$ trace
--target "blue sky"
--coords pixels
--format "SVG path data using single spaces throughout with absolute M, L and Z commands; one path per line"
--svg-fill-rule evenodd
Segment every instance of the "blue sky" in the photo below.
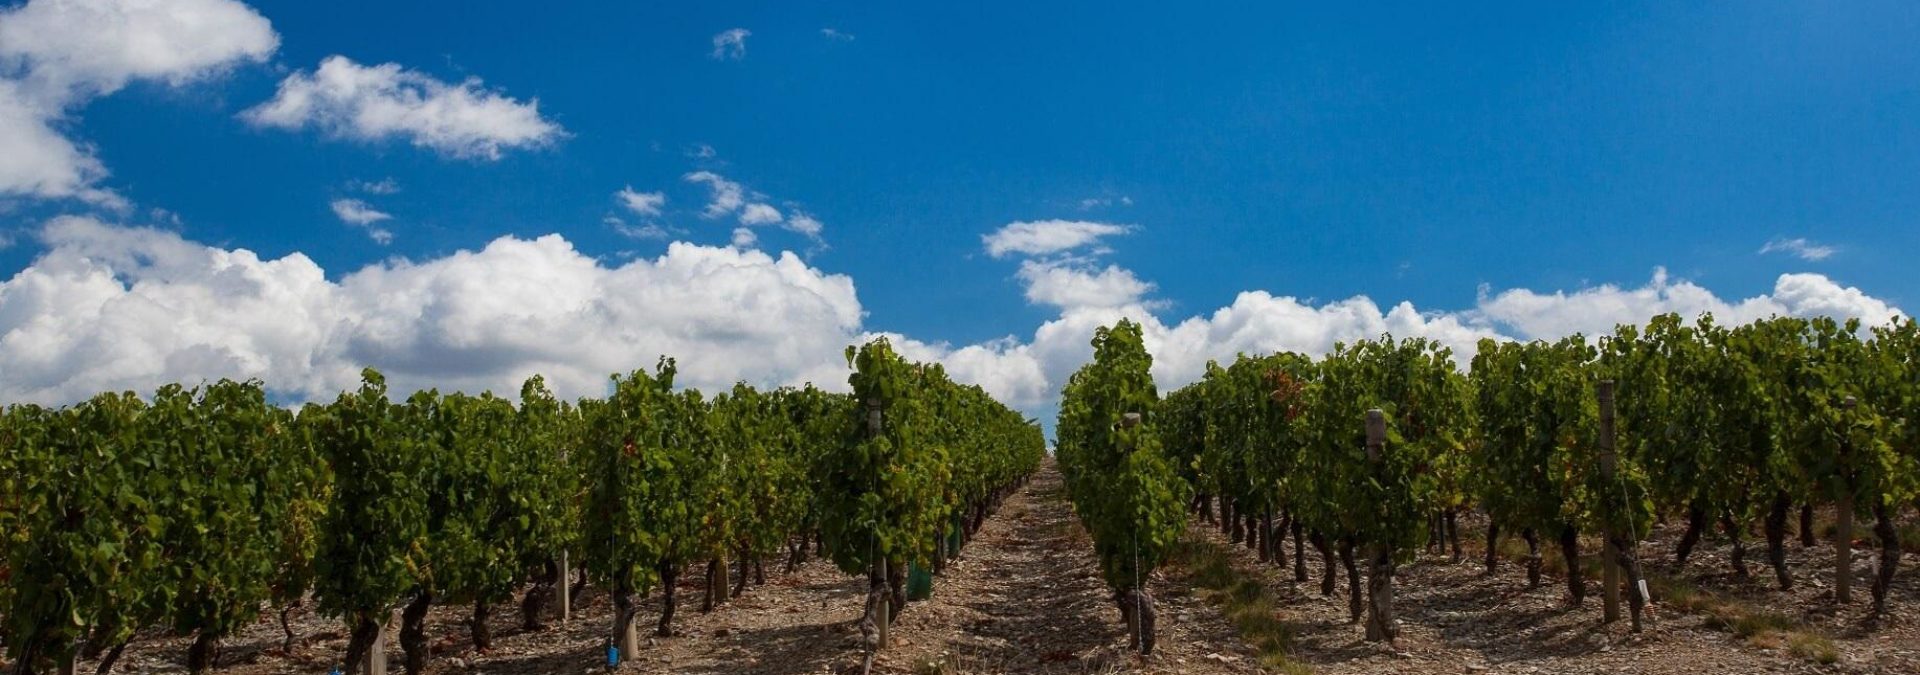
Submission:
M 17 398 L 63 400 L 92 389 L 238 374 L 283 381 L 294 398 L 337 390 L 349 361 L 401 369 L 416 386 L 497 386 L 535 370 L 576 367 L 581 381 L 676 348 L 705 384 L 833 379 L 830 344 L 886 331 L 1028 409 L 1045 410 L 1093 325 L 1125 315 L 1155 316 L 1165 385 L 1190 379 L 1204 361 L 1243 350 L 1314 349 L 1386 328 L 1468 343 L 1479 335 L 1527 338 L 1641 320 L 1651 311 L 1891 315 L 1913 303 L 1920 189 L 1920 6 L 1897 2 L 1438 6 L 1428 3 L 1309 7 L 1250 2 L 1175 9 L 1161 4 L 769 3 L 186 2 L 171 10 L 208 18 L 191 31 L 118 0 L 35 0 L 0 11 L 0 75 L 25 113 L 0 105 L 0 201 L 0 280 L 0 369 L 0 390 Z M 292 343 L 262 337 L 247 320 L 177 305 L 220 295 L 216 272 L 236 248 L 267 262 L 303 255 L 333 285 L 311 301 L 312 328 Z M 593 308 L 600 299 L 531 293 L 524 308 L 498 287 L 449 281 L 515 270 L 480 252 L 502 236 L 526 245 L 547 234 L 552 265 L 601 275 L 578 293 L 657 295 L 662 307 L 703 306 L 707 314 Z M 607 351 L 581 360 L 492 334 L 494 320 L 569 328 L 536 306 L 551 298 L 583 315 L 623 317 L 588 329 Z M 332 108 L 269 107 L 335 57 L 362 81 Z M 1107 224 L 1109 234 L 993 256 L 982 239 L 1018 222 L 1055 235 Z M 732 272 L 630 280 L 615 273 L 636 261 L 664 271 L 675 240 Z M 180 38 L 111 59 L 61 50 L 61 31 L 114 44 L 153 32 Z M 62 296 L 33 274 L 79 267 L 107 274 L 121 287 Z M 437 101 L 376 125 L 368 108 L 394 92 Z M 62 301 L 87 307 L 56 330 L 34 322 Z M 146 319 L 125 300 L 151 292 L 169 320 Z M 74 155 L 98 165 L 76 180 L 50 180 Z M 715 184 L 738 185 L 743 205 L 724 210 L 713 202 Z M 735 349 L 807 362 L 739 366 Z M 742 223 L 749 203 L 772 208 L 782 222 Z M 120 354 L 105 366 L 83 362 L 81 343 Z M 661 200 L 637 211 L 616 197 L 625 188 Z M 249 296 L 264 313 L 293 296 Z M 343 221 L 344 211 L 388 216 L 362 225 Z M 42 152 L 50 132 L 75 153 Z M 785 297 L 825 298 L 811 314 Z M 620 326 L 675 320 L 652 334 Z M 840 279 L 850 294 L 807 290 Z

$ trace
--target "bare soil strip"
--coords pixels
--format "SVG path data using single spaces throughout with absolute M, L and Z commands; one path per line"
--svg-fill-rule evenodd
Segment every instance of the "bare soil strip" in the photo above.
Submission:
M 1706 540 L 1686 567 L 1673 567 L 1666 543 L 1677 536 L 1661 531 L 1641 552 L 1666 583 L 1701 589 L 1824 641 L 1835 657 L 1827 664 L 1796 651 L 1787 634 L 1748 634 L 1711 611 L 1657 600 L 1649 630 L 1635 637 L 1622 623 L 1602 627 L 1595 580 L 1585 607 L 1568 607 L 1564 582 L 1552 573 L 1538 588 L 1528 589 L 1523 566 L 1509 559 L 1494 576 L 1483 575 L 1481 543 L 1470 539 L 1465 563 L 1429 554 L 1401 568 L 1397 584 L 1402 638 L 1391 647 L 1363 642 L 1361 627 L 1347 621 L 1344 578 L 1334 596 L 1319 595 L 1320 560 L 1309 546 L 1309 582 L 1224 540 L 1216 529 L 1196 523 L 1192 536 L 1225 552 L 1236 575 L 1267 587 L 1293 667 L 1320 673 L 1920 673 L 1920 555 L 1908 554 L 1890 597 L 1891 614 L 1877 626 L 1865 625 L 1863 600 L 1836 611 L 1830 600 L 1830 546 L 1794 547 L 1789 554 L 1800 586 L 1787 594 L 1773 589 L 1762 546 L 1749 540 L 1750 580 L 1729 574 L 1727 542 Z M 1066 502 L 1057 469 L 1049 461 L 1031 482 L 1010 497 L 937 581 L 931 599 L 910 604 L 893 628 L 894 644 L 876 660 L 874 672 L 927 674 L 1261 673 L 1260 659 L 1224 614 L 1220 592 L 1198 590 L 1191 571 L 1174 564 L 1148 581 L 1160 613 L 1159 651 L 1149 658 L 1129 654 L 1119 613 L 1098 574 L 1091 543 Z M 768 564 L 768 581 L 709 613 L 700 612 L 702 574 L 685 573 L 674 638 L 648 638 L 620 672 L 789 675 L 860 673 L 859 616 L 866 583 L 816 559 L 785 575 L 782 564 Z M 603 672 L 611 612 L 605 596 L 589 588 L 571 621 L 531 633 L 520 628 L 517 607 L 502 606 L 493 612 L 494 650 L 477 655 L 468 640 L 467 607 L 437 607 L 428 620 L 436 651 L 429 673 L 569 674 Z M 339 624 L 303 610 L 292 614 L 296 646 L 283 654 L 277 617 L 268 616 L 227 642 L 219 673 L 328 673 L 346 647 Z M 183 673 L 187 639 L 155 634 L 138 639 L 121 662 L 120 673 Z M 642 606 L 641 621 L 649 630 L 660 613 L 657 593 Z M 1861 554 L 1862 587 L 1870 565 Z

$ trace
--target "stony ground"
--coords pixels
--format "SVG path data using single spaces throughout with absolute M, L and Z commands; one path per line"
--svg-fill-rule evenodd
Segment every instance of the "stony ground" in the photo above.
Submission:
M 1548 574 L 1539 587 L 1529 589 L 1524 566 L 1516 559 L 1503 559 L 1496 574 L 1485 575 L 1483 538 L 1465 536 L 1466 560 L 1458 563 L 1437 552 L 1424 553 L 1417 562 L 1400 568 L 1395 587 L 1402 636 L 1391 648 L 1364 643 L 1362 626 L 1349 623 L 1344 572 L 1334 596 L 1320 596 L 1321 557 L 1307 546 L 1310 582 L 1295 582 L 1292 569 L 1259 562 L 1255 553 L 1240 546 L 1234 555 L 1243 570 L 1263 577 L 1277 592 L 1282 616 L 1293 631 L 1292 658 L 1319 673 L 1822 673 L 1920 673 L 1920 636 L 1914 611 L 1920 604 L 1914 573 L 1920 557 L 1908 553 L 1891 595 L 1891 614 L 1875 626 L 1867 622 L 1869 565 L 1865 548 L 1855 553 L 1855 603 L 1837 611 L 1831 600 L 1832 552 L 1824 545 L 1808 549 L 1789 544 L 1789 561 L 1801 583 L 1790 593 L 1775 591 L 1771 569 L 1765 566 L 1764 542 L 1747 541 L 1752 578 L 1736 580 L 1727 562 L 1730 547 L 1720 541 L 1704 541 L 1686 566 L 1673 566 L 1669 543 L 1679 538 L 1678 527 L 1660 532 L 1640 550 L 1652 575 L 1705 590 L 1792 624 L 1791 631 L 1814 634 L 1831 641 L 1838 660 L 1825 665 L 1790 651 L 1787 632 L 1740 637 L 1710 612 L 1655 600 L 1642 633 L 1630 634 L 1626 620 L 1603 626 L 1599 580 L 1588 578 L 1585 604 L 1571 607 L 1564 576 Z M 1211 541 L 1226 543 L 1217 529 L 1195 528 Z M 1462 523 L 1463 530 L 1484 528 L 1484 523 Z M 1585 552 L 1598 555 L 1590 541 Z M 1557 557 L 1558 547 L 1542 552 Z
M 1706 540 L 1686 567 L 1671 566 L 1672 527 L 1658 533 L 1642 552 L 1664 581 L 1703 588 L 1736 603 L 1769 612 L 1796 632 L 1818 636 L 1832 646 L 1835 662 L 1823 664 L 1792 651 L 1782 635 L 1739 636 L 1709 611 L 1656 601 L 1645 633 L 1630 635 L 1624 623 L 1601 626 L 1597 581 L 1583 607 L 1569 607 L 1563 578 L 1551 573 L 1539 588 L 1528 588 L 1523 567 L 1510 559 L 1490 577 L 1478 562 L 1483 544 L 1470 534 L 1465 563 L 1431 552 L 1401 569 L 1398 585 L 1402 638 L 1390 648 L 1362 642 L 1360 626 L 1347 622 L 1344 580 L 1334 596 L 1319 595 L 1320 560 L 1309 547 L 1311 581 L 1294 582 L 1292 573 L 1229 543 L 1213 528 L 1196 524 L 1190 537 L 1225 553 L 1238 576 L 1259 580 L 1270 591 L 1288 639 L 1291 667 L 1322 673 L 1920 673 L 1919 556 L 1909 554 L 1893 595 L 1893 614 L 1876 626 L 1866 623 L 1867 551 L 1857 553 L 1858 597 L 1852 606 L 1836 609 L 1831 601 L 1831 551 L 1823 546 L 1789 551 L 1801 586 L 1788 594 L 1774 591 L 1762 544 L 1749 541 L 1750 580 L 1731 576 L 1725 541 Z M 1194 578 L 1177 564 L 1149 580 L 1159 604 L 1161 649 L 1149 659 L 1129 655 L 1123 625 L 1097 574 L 1090 543 L 1064 500 L 1057 471 L 1049 465 L 1005 503 L 938 580 L 932 599 L 912 604 L 894 626 L 894 643 L 873 665 L 879 673 L 1261 673 L 1258 657 Z M 858 620 L 865 584 L 816 559 L 787 574 L 770 564 L 768 581 L 710 613 L 699 612 L 699 579 L 685 579 L 675 638 L 646 638 L 623 672 L 770 675 L 861 672 Z M 571 620 L 534 633 L 518 629 L 518 613 L 502 606 L 494 615 L 494 650 L 476 655 L 464 624 L 468 608 L 438 607 L 428 620 L 436 654 L 429 673 L 604 673 L 610 603 L 590 589 Z M 346 643 L 338 624 L 298 610 L 292 615 L 296 647 L 283 653 L 277 617 L 268 617 L 227 643 L 220 671 L 242 675 L 329 672 Z M 152 634 L 136 642 L 121 663 L 121 672 L 184 673 L 185 639 Z M 641 620 L 649 629 L 659 612 L 657 595 L 642 605 Z M 1481 524 L 1463 521 L 1463 531 L 1476 533 Z

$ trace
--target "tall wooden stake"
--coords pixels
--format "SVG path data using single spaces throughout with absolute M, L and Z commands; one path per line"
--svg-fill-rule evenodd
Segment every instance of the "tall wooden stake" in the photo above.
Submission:
M 560 599 L 561 619 L 563 624 L 567 623 L 570 619 L 572 599 L 571 594 L 571 580 L 572 572 L 569 562 L 569 554 L 563 550 L 560 555 L 560 572 L 558 576 L 558 583 L 560 591 Z
M 1375 541 L 1370 544 L 1370 566 L 1368 580 L 1368 610 L 1365 629 L 1367 641 L 1393 641 L 1397 632 L 1393 610 L 1393 565 L 1394 547 L 1391 541 Z M 1365 423 L 1368 461 L 1377 474 L 1382 463 L 1386 438 L 1386 421 L 1383 412 L 1377 408 L 1366 411 Z
M 388 663 L 388 632 L 400 623 L 399 616 L 400 610 L 396 609 L 390 613 L 388 621 L 382 623 L 362 664 L 361 675 L 386 675 Z
M 1853 494 L 1853 484 L 1850 465 L 1851 446 L 1850 435 L 1842 435 L 1842 453 L 1838 460 L 1842 490 L 1836 501 L 1836 535 L 1835 539 L 1836 569 L 1835 598 L 1837 603 L 1846 604 L 1851 602 L 1852 572 L 1851 561 L 1854 511 Z M 1857 404 L 1855 397 L 1847 395 L 1840 404 L 1844 410 L 1851 412 Z
M 1603 482 L 1610 490 L 1615 481 L 1616 469 L 1616 426 L 1614 380 L 1603 380 L 1595 384 L 1599 411 L 1599 468 Z M 1612 545 L 1608 543 L 1602 546 L 1603 564 L 1603 622 L 1611 623 L 1620 619 L 1620 587 L 1618 557 Z M 1602 533 L 1610 542 L 1615 532 Z

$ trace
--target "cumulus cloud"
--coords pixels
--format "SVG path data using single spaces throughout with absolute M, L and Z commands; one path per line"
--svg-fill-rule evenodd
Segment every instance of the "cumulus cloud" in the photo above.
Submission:
M 1070 251 L 1095 243 L 1104 237 L 1123 234 L 1130 230 L 1130 226 L 1087 221 L 1046 220 L 1010 223 L 982 238 L 988 252 L 992 257 L 1001 258 L 1011 254 L 1044 255 Z
M 539 372 L 565 396 L 604 395 L 607 374 L 649 365 L 661 353 L 679 358 L 684 383 L 711 390 L 742 380 L 767 385 L 814 383 L 842 389 L 846 372 L 839 351 L 864 335 L 852 279 L 814 269 L 793 255 L 675 243 L 661 256 L 609 266 L 579 252 L 561 236 L 497 239 L 481 249 L 418 262 L 392 260 L 349 271 L 337 281 L 299 252 L 269 261 L 250 251 L 203 245 L 162 230 L 111 225 L 85 218 L 65 217 L 47 223 L 38 234 L 46 250 L 0 289 L 0 399 L 70 403 L 104 390 L 150 391 L 161 383 L 224 377 L 259 377 L 281 396 L 324 400 L 356 384 L 361 366 L 379 366 L 402 393 L 421 387 L 512 392 L 525 377 Z
M 1079 261 L 1045 261 L 1029 260 L 1023 262 L 1017 274 L 1025 285 L 1025 297 L 1030 303 L 1067 309 L 1124 307 L 1133 305 L 1152 306 L 1142 300 L 1155 286 L 1140 280 L 1130 271 L 1115 265 L 1099 269 Z
M 0 194 L 42 198 L 73 198 L 115 209 L 127 208 L 125 200 L 98 185 L 109 173 L 88 144 L 72 140 L 59 130 L 71 112 L 94 98 L 114 93 L 135 80 L 151 80 L 177 87 L 216 76 L 239 64 L 264 61 L 276 50 L 279 39 L 268 21 L 247 5 L 231 0 L 36 0 L 0 11 Z
M 1768 241 L 1758 252 L 1759 254 L 1782 253 L 1794 256 L 1806 261 L 1819 261 L 1827 259 L 1838 252 L 1838 248 L 1830 245 L 1819 244 L 1804 238 L 1778 238 Z
M 639 192 L 628 186 L 616 193 L 616 200 L 629 211 L 638 215 L 650 217 L 660 215 L 666 202 L 666 198 L 663 192 Z
M 105 167 L 93 154 L 92 150 L 78 145 L 52 126 L 61 114 L 25 98 L 17 83 L 0 80 L 0 195 L 12 194 L 48 198 L 78 197 L 90 201 L 112 201 L 112 194 L 94 187 L 107 173 Z
M 1656 270 L 1650 282 L 1637 288 L 1623 288 L 1610 284 L 1571 292 L 1557 291 L 1549 295 L 1526 289 L 1514 289 L 1489 296 L 1483 292 L 1475 308 L 1464 315 L 1475 324 L 1496 327 L 1521 339 L 1546 338 L 1578 333 L 1593 335 L 1608 333 L 1618 324 L 1643 322 L 1650 316 L 1671 311 L 1689 317 L 1710 312 L 1726 323 L 1745 323 L 1775 315 L 1860 317 L 1869 324 L 1881 324 L 1902 315 L 1899 310 L 1852 287 L 1845 287 L 1820 274 L 1784 274 L 1777 278 L 1772 293 L 1738 300 L 1727 300 L 1688 280 L 1672 280 L 1664 269 Z
M 522 102 L 486 87 L 477 77 L 451 84 L 394 63 L 367 66 L 337 55 L 325 58 L 314 72 L 296 72 L 283 80 L 273 98 L 242 113 L 243 119 L 259 127 L 295 130 L 313 127 L 333 137 L 371 142 L 400 137 L 415 145 L 454 158 L 498 160 L 504 150 L 548 147 L 566 134 L 561 127 L 539 113 L 537 98 Z
M 743 60 L 746 54 L 746 39 L 751 35 L 750 31 L 743 28 L 733 28 L 714 35 L 712 39 L 713 48 L 710 57 L 716 60 Z
M 747 227 L 735 227 L 732 232 L 730 245 L 736 248 L 751 248 L 757 245 L 758 238 L 755 232 L 751 229 Z
M 116 226 L 67 216 L 45 224 L 37 234 L 46 251 L 0 287 L 0 398 L 64 404 L 109 389 L 150 390 L 163 382 L 258 376 L 284 397 L 325 399 L 356 383 L 360 366 L 373 365 L 388 373 L 401 393 L 416 388 L 509 391 L 530 374 L 543 373 L 567 396 L 603 395 L 606 374 L 649 364 L 660 353 L 679 358 L 685 384 L 713 390 L 742 380 L 762 385 L 812 383 L 843 390 L 842 347 L 882 333 L 866 328 L 852 278 L 815 269 L 790 252 L 774 256 L 744 245 L 722 247 L 672 243 L 661 256 L 611 265 L 582 254 L 558 234 L 531 239 L 501 237 L 482 248 L 421 261 L 389 260 L 331 276 L 301 253 L 268 260 L 246 250 L 204 245 L 163 230 Z M 1601 286 L 1571 291 L 1483 291 L 1467 309 L 1437 311 L 1360 296 L 1320 303 L 1262 290 L 1242 291 L 1222 307 L 1174 318 L 1150 298 L 1152 285 L 1122 267 L 1042 260 L 1021 275 L 1029 301 L 1056 311 L 1030 333 L 959 345 L 888 333 L 909 358 L 942 362 L 957 380 L 978 385 L 1032 415 L 1048 418 L 1065 379 L 1090 357 L 1093 330 L 1125 317 L 1141 322 L 1160 386 L 1179 387 L 1200 377 L 1208 360 L 1230 361 L 1236 354 L 1284 351 L 1323 354 L 1339 342 L 1378 336 L 1428 337 L 1450 347 L 1464 364 L 1480 338 L 1522 339 L 1600 332 L 1662 312 L 1713 312 L 1728 324 L 1779 315 L 1855 316 L 1880 324 L 1902 313 L 1885 301 L 1819 274 L 1784 274 L 1763 295 L 1731 300 L 1659 271 L 1641 287 Z

